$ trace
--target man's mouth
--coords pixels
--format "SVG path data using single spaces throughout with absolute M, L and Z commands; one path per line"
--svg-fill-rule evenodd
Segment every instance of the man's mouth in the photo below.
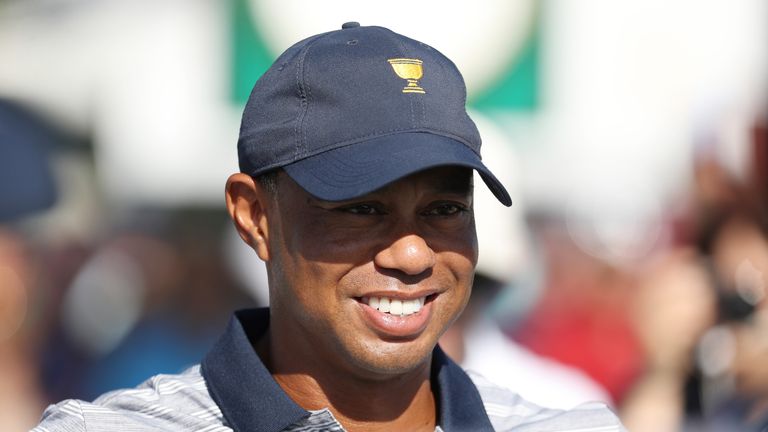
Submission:
M 385 297 L 377 297 L 373 296 L 369 297 L 362 297 L 361 302 L 378 311 L 384 313 L 397 316 L 408 316 L 418 313 L 423 308 L 424 304 L 432 299 L 435 295 L 430 295 L 413 299 L 400 299 Z
M 411 339 L 417 337 L 423 332 L 429 323 L 432 311 L 432 303 L 441 294 L 434 292 L 418 297 L 414 297 L 423 293 L 411 293 L 407 295 L 397 294 L 388 296 L 381 292 L 355 298 L 359 304 L 363 319 L 367 322 L 370 327 L 382 337 L 386 339 Z

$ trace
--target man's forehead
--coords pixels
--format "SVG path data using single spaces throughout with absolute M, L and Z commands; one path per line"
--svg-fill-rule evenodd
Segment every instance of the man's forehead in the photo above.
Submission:
M 420 180 L 440 191 L 462 193 L 469 193 L 472 189 L 472 178 L 473 169 L 459 166 L 442 166 L 421 171 L 404 178 L 403 180 L 408 180 L 412 175 L 416 180 Z

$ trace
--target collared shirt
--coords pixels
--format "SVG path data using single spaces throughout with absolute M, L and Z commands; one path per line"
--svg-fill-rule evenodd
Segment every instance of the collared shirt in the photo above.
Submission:
M 156 375 L 136 388 L 110 392 L 90 403 L 69 399 L 46 409 L 41 423 L 32 432 L 77 431 L 198 431 L 213 432 L 236 431 L 344 431 L 343 427 L 334 417 L 329 409 L 307 411 L 296 404 L 275 381 L 254 350 L 251 342 L 259 339 L 268 330 L 269 309 L 254 309 L 237 312 L 221 338 L 201 363 L 178 375 Z M 602 403 L 586 404 L 569 411 L 545 409 L 527 402 L 511 391 L 496 386 L 479 376 L 465 373 L 437 347 L 433 353 L 431 375 L 438 411 L 438 431 L 555 431 L 604 432 L 624 430 L 615 415 Z

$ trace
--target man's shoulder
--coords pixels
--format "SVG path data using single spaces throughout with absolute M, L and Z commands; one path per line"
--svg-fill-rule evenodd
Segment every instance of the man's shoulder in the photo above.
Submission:
M 625 431 L 619 419 L 606 404 L 598 402 L 586 403 L 569 410 L 552 409 L 539 406 L 527 401 L 509 389 L 497 386 L 482 376 L 471 371 L 466 371 L 475 385 L 480 395 L 486 412 L 493 426 L 496 431 L 545 431 L 616 432 Z
M 135 388 L 117 390 L 104 394 L 92 402 L 76 400 L 66 400 L 48 407 L 43 414 L 41 422 L 32 432 L 123 430 L 204 430 L 214 432 L 232 431 L 224 423 L 223 416 L 219 408 L 210 396 L 204 379 L 201 375 L 199 366 L 194 366 L 180 374 L 172 375 L 156 375 Z

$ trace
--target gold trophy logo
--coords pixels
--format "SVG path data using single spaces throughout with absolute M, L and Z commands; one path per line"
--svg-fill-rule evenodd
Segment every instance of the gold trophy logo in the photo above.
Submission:
M 422 61 L 418 59 L 402 58 L 397 58 L 393 59 L 388 59 L 388 61 L 397 75 L 401 78 L 407 80 L 407 84 L 402 91 L 404 93 L 414 93 L 425 94 L 424 89 L 419 86 L 417 82 L 423 75 Z

